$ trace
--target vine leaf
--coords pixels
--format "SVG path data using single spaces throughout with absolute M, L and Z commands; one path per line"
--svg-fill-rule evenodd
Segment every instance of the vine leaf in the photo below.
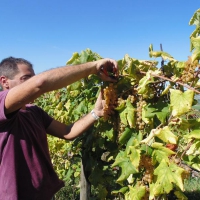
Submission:
M 128 125 L 127 118 L 126 118 L 128 110 L 127 107 L 121 111 L 120 112 L 119 114 L 121 122 L 122 123 L 126 125 Z
M 160 101 L 158 103 L 157 101 L 154 105 L 150 104 L 144 107 L 144 114 L 145 118 L 154 118 L 152 117 L 157 116 L 157 118 L 162 122 L 160 123 L 164 123 L 165 122 L 167 117 L 169 114 L 169 108 L 168 104 Z
M 177 142 L 177 136 L 173 134 L 170 130 L 168 126 L 163 127 L 165 128 L 160 129 L 160 131 L 156 133 L 156 136 L 162 140 L 163 141 L 167 143 L 176 144 Z
M 116 190 L 112 191 L 112 194 L 115 194 L 120 193 L 125 194 L 128 189 L 128 187 L 123 187 L 119 190 Z
M 117 166 L 121 168 L 121 173 L 118 179 L 117 180 L 118 183 L 120 184 L 130 176 L 130 174 L 134 174 L 138 172 L 137 171 L 136 169 L 132 164 L 129 158 L 127 157 L 126 152 L 120 151 L 116 158 L 114 163 L 112 164 L 112 168 L 113 167 Z
M 193 25 L 200 26 L 200 9 L 198 9 L 193 15 L 189 22 L 189 25 Z
M 149 56 L 152 57 L 161 57 L 165 60 L 168 60 L 166 59 L 170 60 L 174 60 L 174 58 L 169 54 L 165 52 L 161 51 L 153 51 L 153 47 L 152 43 L 149 47 Z
M 114 132 L 113 128 L 104 132 L 105 136 L 107 136 L 111 141 L 115 138 L 113 138 L 114 136 Z
M 174 193 L 178 199 L 184 200 L 188 200 L 188 199 L 184 194 L 183 192 L 179 191 L 175 191 Z
M 79 58 L 79 53 L 78 52 L 74 52 L 72 56 L 66 63 L 67 64 L 73 64 L 75 60 Z
M 195 47 L 195 49 L 191 57 L 192 61 L 197 60 L 199 60 L 200 58 L 200 37 L 196 37 L 195 39 L 195 37 L 191 37 L 191 44 L 194 49 Z
M 142 198 L 145 194 L 145 186 L 138 186 L 136 185 L 135 187 L 129 186 L 130 192 L 125 195 L 126 197 L 126 199 L 137 200 L 143 199 Z
M 135 145 L 134 146 L 130 146 L 129 149 L 130 150 L 129 153 L 130 151 L 129 157 L 130 155 L 130 159 L 132 163 L 135 167 L 137 170 L 140 162 L 140 156 L 141 150 L 136 148 L 139 147 L 139 143 L 137 139 L 134 140 Z
M 143 94 L 147 92 L 146 91 L 148 90 L 148 87 L 147 87 L 149 83 L 153 83 L 154 81 L 154 79 L 151 75 L 151 70 L 146 73 L 146 76 L 143 77 L 139 82 L 139 84 L 137 89 L 139 94 Z
M 200 155 L 200 141 L 198 140 L 199 141 L 195 141 L 194 144 L 192 144 L 188 151 L 185 153 L 188 155 L 195 155 L 193 156 L 197 155 L 196 156 Z
M 135 127 L 135 116 L 134 111 L 135 113 L 135 108 L 133 106 L 130 100 L 127 100 L 126 104 L 127 108 L 127 119 L 128 123 L 131 128 Z
M 159 162 L 162 162 L 160 161 L 165 160 L 167 163 L 169 160 L 169 156 L 174 154 L 176 153 L 171 150 L 165 147 L 164 147 L 162 143 L 158 143 L 156 142 L 154 143 L 153 143 L 151 147 L 155 149 L 154 150 L 152 156 L 152 157 Z
M 89 55 L 87 51 L 82 51 L 80 55 L 80 62 L 82 63 L 86 63 L 88 61 L 89 57 Z
M 80 89 L 82 85 L 81 81 L 77 81 L 67 86 L 67 90 L 69 91 L 78 90 Z
M 167 194 L 172 190 L 174 186 L 172 185 L 174 184 L 180 188 L 182 191 L 183 189 L 183 182 L 181 176 L 181 175 L 184 170 L 173 163 L 168 163 L 164 160 L 162 160 L 162 161 L 156 169 L 155 168 L 154 175 L 158 176 L 157 177 L 157 181 L 153 184 L 150 185 L 150 197 L 154 197 L 158 195 L 158 194 L 162 194 L 167 193 Z
M 195 169 L 198 169 L 196 170 L 200 171 L 200 163 L 199 165 L 200 161 L 200 158 L 198 156 L 190 155 L 189 155 L 187 159 L 188 160 L 184 160 L 186 163 Z
M 199 132 L 200 134 L 200 129 L 195 129 L 193 130 L 185 137 L 190 138 L 200 139 L 200 135 Z
M 128 125 L 132 128 L 135 127 L 135 113 L 134 115 L 135 109 L 131 103 L 130 100 L 127 100 L 126 103 L 126 107 L 119 112 L 120 118 L 122 123 L 126 125 Z
M 130 128 L 126 127 L 125 130 L 121 135 L 118 142 L 119 142 L 120 145 L 123 145 L 127 143 L 127 141 L 131 138 L 132 134 L 132 130 Z
M 184 92 L 180 91 L 181 90 L 170 89 L 170 94 L 171 92 L 170 99 L 170 108 L 173 116 L 179 116 L 185 113 L 186 113 L 191 110 L 192 105 L 194 96 L 194 91 L 190 90 L 188 90 Z
M 91 174 L 90 173 L 89 180 L 93 182 L 93 183 L 96 188 L 99 184 L 100 183 L 102 182 L 103 178 L 102 179 L 103 175 L 103 172 L 99 166 L 95 166 L 92 173 Z M 90 162 L 90 164 L 92 167 L 92 163 L 90 159 L 91 164 Z
M 150 142 L 155 136 L 159 138 L 165 142 L 173 144 L 176 144 L 177 142 L 177 136 L 173 134 L 170 130 L 168 126 L 163 127 L 165 128 L 153 129 L 152 129 L 148 137 L 146 137 L 143 141 L 142 139 L 141 143 L 146 143 L 146 144 Z
M 98 187 L 99 192 L 98 195 L 98 199 L 105 199 L 108 193 L 108 192 L 105 187 L 101 184 L 99 184 Z

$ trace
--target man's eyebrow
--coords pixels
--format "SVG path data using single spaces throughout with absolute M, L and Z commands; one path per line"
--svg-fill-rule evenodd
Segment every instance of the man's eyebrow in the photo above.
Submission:
M 30 74 L 28 75 L 24 75 L 20 77 L 20 79 L 26 77 L 30 77 L 34 76 Z
M 32 74 L 26 74 L 21 77 L 26 76 L 32 76 Z

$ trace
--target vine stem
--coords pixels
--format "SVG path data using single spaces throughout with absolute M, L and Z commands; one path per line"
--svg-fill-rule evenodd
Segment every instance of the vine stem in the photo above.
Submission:
M 180 158 L 182 161 L 182 158 L 185 154 L 188 149 L 190 148 L 193 143 L 195 139 L 193 138 L 186 147 L 182 154 L 181 154 Z
M 183 86 L 184 87 L 188 88 L 188 89 L 192 90 L 197 93 L 200 94 L 200 91 L 199 91 L 192 87 L 186 84 L 182 83 L 178 81 L 175 81 L 163 76 L 152 73 L 150 74 L 154 77 L 157 77 L 170 82 L 176 83 Z M 140 73 L 145 74 L 146 74 L 146 72 L 140 71 Z

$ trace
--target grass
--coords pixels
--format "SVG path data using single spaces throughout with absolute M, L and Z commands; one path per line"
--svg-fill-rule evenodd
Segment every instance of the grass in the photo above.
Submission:
M 185 190 L 184 194 L 188 197 L 188 200 L 196 200 L 200 199 L 200 178 L 196 177 L 191 177 L 191 178 L 185 181 L 184 186 Z

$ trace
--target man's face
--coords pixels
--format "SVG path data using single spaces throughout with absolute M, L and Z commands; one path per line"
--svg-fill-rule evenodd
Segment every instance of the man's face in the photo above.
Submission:
M 32 68 L 31 68 L 24 64 L 18 64 L 18 66 L 19 72 L 15 75 L 13 79 L 7 79 L 7 85 L 8 85 L 6 89 L 10 89 L 24 82 L 30 78 L 35 75 L 35 74 Z

